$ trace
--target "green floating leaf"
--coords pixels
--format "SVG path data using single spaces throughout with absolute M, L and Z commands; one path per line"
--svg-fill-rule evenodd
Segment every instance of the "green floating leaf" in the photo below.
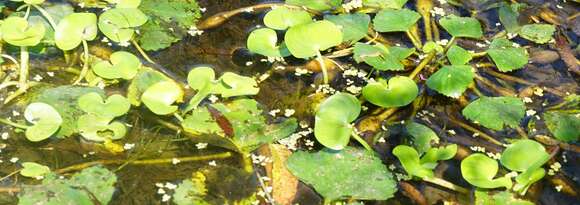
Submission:
M 80 117 L 77 123 L 78 128 L 82 137 L 88 140 L 99 142 L 107 141 L 107 139 L 111 140 L 115 140 L 123 138 L 126 134 L 126 128 L 124 124 L 120 122 L 115 121 L 111 122 L 112 119 L 92 114 L 87 114 Z
M 543 114 L 546 124 L 548 128 L 555 138 L 561 141 L 568 142 L 572 142 L 577 141 L 580 136 L 580 117 L 578 114 L 568 113 L 557 111 L 551 111 Z
M 34 5 L 39 5 L 45 2 L 45 0 L 19 0 L 17 1 L 22 1 L 27 4 Z
M 318 111 L 316 112 L 314 134 L 318 142 L 319 142 L 326 147 L 335 150 L 340 150 L 345 148 L 348 143 L 354 128 L 349 124 L 356 119 L 360 113 L 361 105 L 357 98 L 352 95 L 344 93 L 338 93 L 331 96 L 319 105 Z
M 130 41 L 133 37 L 136 28 L 146 23 L 148 18 L 142 11 L 136 8 L 114 8 L 106 11 L 99 16 L 98 26 L 101 32 L 110 39 L 116 42 L 126 42 Z
M 285 57 L 290 55 L 288 50 L 285 45 L 286 44 L 277 45 L 278 39 L 276 32 L 272 29 L 268 28 L 260 28 L 252 31 L 248 37 L 247 42 L 247 48 L 251 51 L 265 56 L 272 57 Z
M 459 17 L 454 15 L 450 15 L 440 19 L 439 23 L 449 34 L 455 37 L 462 37 L 473 38 L 477 39 L 481 38 L 483 34 L 480 23 L 477 19 L 470 17 Z
M 475 193 L 475 205 L 534 205 L 534 203 L 527 201 L 518 199 L 514 196 L 508 191 L 504 191 L 497 193 L 491 194 L 491 196 L 488 192 L 476 190 Z
M 416 150 L 410 146 L 402 145 L 397 145 L 393 150 L 393 154 L 398 158 L 408 175 L 417 177 L 422 178 L 429 178 L 433 176 L 433 170 L 422 166 L 420 162 L 420 157 Z
M 420 154 L 422 154 L 426 152 L 431 148 L 431 144 L 433 143 L 437 144 L 439 142 L 439 138 L 435 132 L 433 130 L 426 126 L 422 124 L 414 122 L 409 122 L 411 123 L 406 123 L 406 127 L 407 131 L 412 137 L 412 143 L 415 148 L 418 152 Z
M 51 106 L 45 103 L 36 102 L 28 105 L 24 113 L 24 116 L 27 121 L 34 124 L 26 129 L 25 135 L 28 140 L 35 142 L 41 141 L 48 138 L 57 132 L 63 122 L 63 120 L 57 110 Z
M 467 65 L 472 58 L 472 55 L 466 50 L 456 45 L 452 45 L 446 53 L 447 57 L 452 65 Z
M 37 177 L 41 177 L 49 173 L 50 173 L 50 168 L 46 166 L 33 162 L 25 162 L 23 163 L 22 164 L 23 168 L 22 169 L 20 172 L 21 175 L 27 177 L 35 178 Z
M 131 104 L 126 98 L 122 96 L 117 94 L 109 96 L 105 101 L 99 93 L 93 92 L 92 93 L 88 93 L 80 97 L 78 101 L 78 104 L 81 109 L 89 114 L 93 114 L 103 118 L 112 120 L 116 117 L 122 116 L 128 112 L 130 108 Z
M 339 26 L 342 31 L 343 35 L 343 42 L 350 44 L 354 43 L 364 38 L 367 34 L 369 28 L 370 20 L 370 16 L 366 14 L 360 13 L 354 13 L 352 14 L 328 15 L 324 16 L 325 19 Z
M 555 26 L 554 25 L 546 24 L 527 24 L 529 25 L 524 25 L 519 32 L 519 35 L 524 38 L 531 41 L 536 42 L 534 43 L 544 44 L 551 40 L 553 35 L 556 30 Z
M 326 199 L 331 200 L 344 199 L 348 198 L 362 200 L 386 200 L 392 197 L 397 190 L 395 180 L 393 180 L 392 175 L 375 154 L 362 149 L 348 147 L 340 152 L 326 149 L 315 153 L 311 153 L 300 151 L 291 155 L 287 161 L 287 166 L 291 173 L 298 177 L 302 181 L 314 187 L 314 189 Z
M 152 69 L 152 68 L 142 66 L 138 72 L 132 80 L 127 90 L 127 97 L 131 104 L 135 106 L 140 106 L 141 102 L 141 97 L 144 92 L 150 87 L 155 84 L 159 82 L 172 80 L 166 76 L 162 73 Z
M 372 45 L 361 43 L 356 43 L 353 50 L 354 54 L 355 61 L 359 63 L 364 62 L 372 66 L 376 69 L 381 71 L 388 70 L 395 71 L 404 70 L 404 65 L 400 62 L 409 56 L 415 51 L 414 48 L 392 47 L 388 48 L 381 44 Z
M 307 11 L 300 9 L 291 9 L 283 6 L 281 7 L 277 7 L 270 11 L 265 15 L 263 20 L 265 25 L 273 29 L 280 30 L 285 30 L 290 27 L 301 24 L 312 22 L 312 19 L 310 15 Z
M 178 107 L 179 106 L 173 105 L 176 102 L 181 102 L 184 94 L 182 88 L 176 83 L 172 81 L 162 81 L 154 84 L 145 90 L 141 97 L 141 99 L 146 106 L 154 113 L 158 115 L 166 115 L 171 114 L 177 111 Z
M 142 65 L 140 60 L 134 55 L 128 52 L 122 51 L 118 51 L 113 53 L 110 57 L 110 61 L 100 61 L 93 65 L 93 72 L 103 78 L 108 79 L 116 79 L 120 78 L 128 80 L 132 79 L 137 74 L 139 69 Z
M 45 204 L 50 205 L 65 204 L 88 205 L 109 204 L 115 190 L 114 184 L 118 181 L 114 173 L 100 166 L 95 166 L 87 168 L 78 173 L 74 174 L 70 179 L 60 178 L 52 174 L 45 177 L 41 184 L 37 185 L 31 185 L 23 186 L 21 191 L 18 196 L 19 200 L 18 205 L 26 205 Z
M 510 4 L 504 4 L 498 9 L 498 13 L 499 19 L 502 25 L 503 25 L 507 32 L 512 33 L 517 33 L 520 29 L 521 27 L 518 20 L 519 14 L 518 9 L 518 5 L 520 4 L 516 3 L 514 4 L 508 5 Z
M 3 20 L 0 29 L 1 39 L 6 42 L 12 45 L 17 46 L 34 46 L 40 43 L 44 36 L 46 31 L 45 27 L 42 23 L 38 22 L 28 22 L 25 18 L 15 16 L 11 16 Z
M 383 8 L 400 9 L 405 5 L 408 0 L 362 0 L 363 4 L 363 6 L 367 7 L 378 8 Z
M 384 9 L 379 12 L 373 20 L 374 29 L 379 32 L 404 32 L 409 30 L 421 17 L 417 12 L 407 9 L 393 10 L 395 9 Z
M 112 4 L 115 4 L 115 7 L 118 8 L 136 8 L 140 5 L 141 1 L 142 0 L 104 0 Z
M 340 7 L 342 3 L 342 0 L 286 0 L 285 2 L 290 5 L 303 6 L 310 9 L 318 11 L 321 11 L 333 9 Z
M 427 81 L 427 86 L 432 89 L 446 96 L 454 98 L 459 98 L 463 93 L 469 86 L 473 81 L 474 76 L 474 72 L 471 66 L 465 65 L 454 65 L 452 66 L 444 66 L 431 76 L 429 78 Z
M 522 68 L 524 66 L 528 63 L 528 54 L 524 48 L 514 46 L 514 43 L 506 39 L 502 39 L 498 38 L 493 40 L 487 52 L 494 62 L 500 71 L 506 72 Z
M 298 58 L 308 58 L 316 55 L 321 51 L 325 50 L 338 45 L 342 42 L 342 32 L 336 25 L 329 21 L 324 20 L 298 25 L 290 28 L 285 35 L 285 42 L 291 54 Z
M 259 89 L 256 80 L 250 77 L 243 76 L 230 72 L 226 72 L 219 78 L 220 82 L 215 88 L 215 92 L 220 94 L 223 97 L 228 97 L 250 95 L 254 95 L 258 93 Z
M 499 169 L 497 161 L 490 158 L 483 154 L 479 153 L 475 153 L 470 155 L 461 161 L 461 172 L 464 179 L 471 184 L 477 187 L 482 188 L 493 188 L 504 187 L 508 189 L 512 188 L 512 182 L 510 178 L 506 176 L 494 179 Z
M 425 154 L 421 157 L 420 162 L 423 167 L 430 169 L 434 169 L 437 165 L 436 161 L 448 160 L 452 158 L 456 155 L 458 147 L 456 144 L 452 144 L 444 147 L 434 148 L 429 149 Z
M 504 126 L 515 127 L 519 126 L 520 120 L 525 116 L 525 106 L 521 99 L 513 97 L 481 97 L 468 105 L 463 109 L 462 114 L 467 118 L 488 128 L 496 130 L 502 130 Z
M 388 82 L 384 79 L 380 79 L 376 82 L 372 82 L 368 84 L 363 88 L 362 93 L 365 98 L 370 102 L 376 105 L 387 108 L 394 107 L 399 107 L 404 106 L 409 104 L 417 97 L 418 93 L 418 88 L 416 84 L 411 78 L 404 76 L 396 76 L 389 79 Z
M 440 45 L 432 41 L 430 41 L 424 44 L 422 49 L 424 53 L 428 53 L 435 52 L 438 54 L 442 53 L 444 52 L 444 48 Z
M 200 172 L 194 172 L 192 179 L 187 179 L 178 184 L 174 192 L 173 197 L 173 202 L 178 205 L 209 205 L 211 204 L 204 199 L 208 191 L 206 187 L 206 177 Z
M 549 157 L 549 155 L 541 144 L 533 140 L 518 140 L 507 147 L 502 154 L 500 161 L 502 165 L 509 169 L 513 171 L 517 171 L 522 172 L 527 170 L 535 162 L 544 160 L 547 157 Z
M 65 50 L 71 50 L 75 48 L 83 41 L 90 41 L 95 39 L 98 31 L 97 24 L 97 16 L 92 13 L 72 13 L 65 17 L 59 22 L 55 32 L 55 42 L 58 48 Z

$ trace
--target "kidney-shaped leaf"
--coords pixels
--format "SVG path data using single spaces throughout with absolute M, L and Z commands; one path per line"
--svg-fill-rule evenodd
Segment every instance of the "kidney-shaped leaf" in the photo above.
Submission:
M 353 43 L 358 41 L 365 37 L 367 34 L 370 22 L 370 16 L 366 14 L 360 13 L 355 13 L 351 14 L 327 15 L 323 18 L 330 21 L 339 26 L 342 31 L 343 35 L 343 42 L 349 43 Z
M 183 95 L 183 91 L 181 87 L 176 83 L 169 80 L 165 81 L 159 82 L 151 86 L 145 91 L 141 97 L 141 99 L 146 106 L 154 113 L 158 115 L 165 115 L 173 113 L 179 108 L 175 105 L 172 105 L 173 103 L 182 101 Z
M 408 175 L 417 177 L 422 178 L 429 178 L 433 176 L 433 171 L 421 165 L 419 155 L 415 149 L 411 147 L 404 145 L 399 145 L 393 149 L 393 154 L 398 158 Z
M 475 39 L 481 38 L 483 34 L 482 29 L 480 23 L 477 19 L 470 17 L 459 17 L 454 15 L 450 15 L 443 18 L 439 21 L 440 25 L 450 34 L 455 37 L 460 37 L 477 38 Z
M 40 22 L 28 22 L 25 18 L 15 16 L 11 16 L 3 20 L 0 29 L 1 39 L 6 42 L 15 46 L 34 46 L 38 44 L 43 39 L 46 30 L 44 25 Z
M 465 65 L 455 65 L 451 66 L 444 66 L 431 76 L 428 78 L 427 83 L 428 87 L 440 93 L 449 97 L 456 98 L 460 97 L 463 93 L 473 81 L 474 76 L 474 72 L 471 66 Z
M 214 90 L 215 92 L 220 94 L 223 97 L 228 97 L 248 95 L 256 95 L 259 91 L 257 83 L 253 78 L 239 75 L 231 72 L 225 72 L 220 78 L 220 83 L 218 83 Z
M 137 74 L 139 69 L 142 65 L 140 60 L 134 55 L 128 52 L 122 51 L 117 51 L 110 56 L 110 61 L 101 61 L 96 63 L 93 67 L 93 72 L 102 77 L 106 79 L 115 79 L 120 78 L 129 80 L 133 78 Z
M 394 70 L 392 71 L 404 70 L 404 65 L 400 62 L 406 58 L 414 52 L 414 49 L 399 47 L 387 47 L 381 44 L 371 45 L 363 43 L 356 43 L 353 50 L 354 56 L 356 62 L 364 62 L 370 65 L 374 68 L 378 70 Z
M 338 45 L 342 42 L 342 31 L 333 23 L 326 20 L 319 21 L 298 25 L 290 28 L 285 35 L 285 42 L 291 54 L 298 58 L 306 58 L 316 56 L 319 52 Z
M 26 138 L 31 141 L 36 142 L 43 140 L 48 138 L 54 134 L 58 131 L 63 121 L 59 113 L 53 107 L 49 105 L 44 103 L 37 102 L 29 104 L 25 110 L 24 115 L 25 119 L 29 122 L 33 124 L 33 126 L 27 128 L 25 134 Z
M 509 145 L 502 153 L 500 161 L 502 165 L 509 169 L 513 171 L 517 171 L 522 172 L 527 170 L 533 164 L 538 161 L 542 161 L 548 157 L 549 155 L 541 144 L 533 140 L 529 140 L 519 140 L 516 142 Z
M 285 2 L 288 4 L 292 5 L 303 6 L 309 9 L 315 10 L 318 11 L 322 11 L 332 9 L 338 7 L 342 4 L 342 0 L 286 0 Z
M 365 98 L 370 102 L 376 105 L 387 108 L 394 107 L 399 107 L 404 106 L 409 104 L 417 97 L 418 93 L 418 88 L 416 84 L 411 78 L 404 76 L 391 77 L 388 81 L 381 79 L 376 82 L 372 82 L 368 84 L 363 88 L 362 93 Z
M 114 8 L 106 11 L 99 16 L 98 26 L 101 32 L 110 39 L 116 42 L 127 42 L 132 39 L 135 31 L 135 28 L 144 24 L 147 22 L 148 18 L 143 12 L 136 8 Z
M 411 26 L 413 26 L 421 17 L 417 12 L 407 9 L 393 10 L 395 9 L 384 9 L 377 14 L 373 21 L 374 29 L 380 32 L 404 32 L 409 30 Z
M 374 153 L 361 149 L 348 147 L 339 152 L 333 150 L 325 149 L 316 153 L 311 153 L 300 151 L 293 154 L 287 159 L 287 166 L 290 172 L 304 182 L 314 187 L 314 189 L 326 199 L 331 200 L 346 198 L 365 200 L 385 200 L 391 198 L 396 191 L 396 182 L 392 179 L 392 175 L 378 157 Z
M 101 95 L 95 92 L 94 92 L 83 95 L 79 98 L 78 103 L 79 107 L 84 111 L 90 114 L 98 115 L 99 116 L 111 120 L 116 117 L 121 116 L 125 114 L 129 111 L 131 105 L 129 101 L 124 97 L 117 94 L 110 96 L 104 101 Z
M 580 116 L 577 114 L 568 113 L 557 111 L 551 111 L 543 114 L 547 127 L 554 136 L 558 140 L 566 142 L 570 142 L 577 141 L 580 136 Z
M 456 45 L 454 45 L 450 47 L 446 54 L 448 59 L 452 65 L 464 65 L 468 63 L 472 58 L 471 54 L 466 50 Z
M 22 169 L 20 172 L 21 175 L 26 177 L 30 177 L 34 178 L 43 176 L 49 173 L 50 173 L 50 168 L 46 166 L 33 162 L 26 162 L 22 163 Z
M 55 32 L 55 42 L 58 48 L 65 50 L 70 50 L 75 48 L 83 41 L 90 41 L 96 38 L 97 32 L 98 31 L 97 24 L 97 16 L 93 13 L 73 13 L 66 16 L 59 22 Z
M 365 7 L 378 8 L 385 8 L 400 9 L 405 5 L 408 0 L 362 0 L 363 4 Z
M 273 29 L 280 30 L 284 30 L 290 27 L 301 24 L 308 23 L 312 21 L 310 14 L 306 11 L 301 9 L 292 9 L 285 7 L 276 7 L 264 16 L 264 24 L 269 27 Z
M 326 99 L 323 103 L 321 103 L 315 117 L 315 124 L 314 133 L 317 140 L 323 145 L 331 149 L 340 150 L 344 148 L 348 143 L 353 129 L 350 123 L 356 119 L 360 113 L 361 105 L 357 98 L 349 94 L 343 93 L 338 93 Z
M 492 188 L 505 187 L 510 189 L 512 185 L 512 182 L 510 178 L 506 176 L 494 179 L 499 169 L 497 161 L 490 158 L 483 154 L 479 153 L 474 153 L 462 160 L 461 165 L 461 172 L 464 179 L 471 184 L 477 187 L 482 188 Z
M 462 114 L 467 118 L 488 128 L 496 130 L 502 130 L 504 126 L 515 127 L 519 126 L 520 120 L 525 116 L 525 106 L 521 99 L 513 97 L 481 97 L 468 105 L 462 110 Z
M 291 55 L 285 46 L 285 44 L 277 45 L 278 39 L 277 35 L 275 31 L 269 28 L 260 28 L 252 31 L 248 37 L 247 42 L 247 48 L 251 51 L 265 56 L 272 57 L 285 57 Z
M 533 42 L 542 44 L 546 43 L 551 40 L 553 35 L 556 30 L 554 25 L 546 24 L 530 24 L 523 26 L 519 32 L 520 36 Z
M 111 119 L 103 117 L 98 116 L 93 114 L 87 114 L 80 117 L 77 123 L 78 128 L 82 137 L 88 140 L 99 142 L 102 142 L 108 139 L 113 140 L 119 139 L 124 137 L 126 133 L 126 128 L 124 124 L 120 122 L 111 122 Z
M 506 72 L 522 68 L 522 67 L 528 63 L 528 54 L 524 48 L 514 46 L 514 43 L 506 39 L 496 39 L 492 41 L 487 52 L 494 62 L 499 70 L 503 72 Z
M 426 126 L 422 124 L 414 122 L 409 122 L 411 123 L 406 123 L 405 122 L 407 131 L 412 137 L 412 143 L 415 148 L 420 155 L 426 152 L 431 148 L 431 144 L 433 143 L 435 144 L 439 142 L 439 138 L 435 132 L 433 130 Z

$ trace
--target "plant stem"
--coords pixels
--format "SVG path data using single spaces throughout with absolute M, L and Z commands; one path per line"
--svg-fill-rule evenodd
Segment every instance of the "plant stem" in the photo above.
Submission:
M 423 181 L 424 181 L 441 186 L 454 191 L 465 194 L 469 194 L 470 192 L 469 190 L 465 188 L 454 184 L 441 178 L 435 177 L 431 177 L 433 178 L 424 178 Z
M 372 147 L 363 139 L 360 137 L 355 129 L 353 129 L 352 133 L 351 131 L 351 136 L 356 140 L 367 150 L 371 152 L 373 151 Z
M 476 58 L 485 57 L 487 54 L 487 52 L 486 51 L 474 53 L 471 54 L 472 58 Z
M 25 16 L 24 14 L 24 19 L 28 19 L 31 9 L 32 8 L 28 5 L 26 9 Z
M 412 79 L 414 79 L 417 75 L 420 72 L 424 69 L 435 56 L 437 54 L 434 52 L 432 52 L 428 54 L 428 56 L 423 59 L 420 63 L 412 72 L 409 76 Z
M 328 84 L 329 82 L 328 76 L 328 72 L 325 64 L 321 54 L 320 51 L 317 51 L 317 60 L 319 63 L 321 67 L 323 74 L 324 84 Z
M 29 127 L 25 125 L 24 125 L 14 122 L 11 121 L 3 118 L 0 118 L 0 123 L 8 125 L 14 127 L 22 129 L 26 129 Z
M 4 58 L 8 59 L 10 61 L 19 68 L 20 68 L 20 65 L 17 60 L 13 57 L 9 55 L 4 54 L 0 54 L 1 57 Z
M 497 140 L 489 135 L 467 124 L 455 119 L 451 117 L 448 119 L 453 123 L 467 130 L 478 134 L 478 136 L 494 144 L 501 146 L 503 144 Z
M 59 169 L 54 171 L 55 173 L 60 174 L 81 170 L 92 166 L 99 165 L 123 164 L 126 163 L 132 165 L 149 165 L 166 164 L 170 164 L 176 159 L 183 163 L 184 162 L 203 161 L 208 160 L 221 159 L 228 158 L 232 156 L 232 152 L 225 152 L 221 153 L 201 156 L 193 156 L 173 158 L 150 159 L 140 160 L 133 160 L 135 161 L 127 160 L 100 160 L 78 164 Z
M 138 51 L 143 57 L 147 62 L 154 64 L 156 64 L 148 55 L 140 46 L 134 39 L 131 39 L 131 42 L 135 47 Z
M 418 39 L 416 39 L 414 35 L 408 30 L 405 32 L 407 36 L 411 41 L 414 46 L 417 50 L 421 50 L 422 49 L 421 44 Z
M 28 66 L 29 62 L 29 54 L 26 46 L 22 46 L 20 50 L 21 50 L 20 55 L 21 59 L 20 60 L 21 66 L 20 64 L 19 83 L 19 89 L 26 89 L 29 70 Z
M 31 5 L 36 8 L 47 20 L 53 29 L 54 29 L 55 31 L 57 26 L 55 22 L 48 12 L 39 6 L 34 4 Z
M 84 59 L 83 66 L 78 78 L 73 84 L 77 84 L 81 82 L 86 76 L 89 70 L 89 50 L 88 45 L 86 40 L 82 40 L 83 49 L 84 53 Z
M 453 36 L 449 41 L 445 47 L 444 48 L 444 53 L 446 53 L 450 47 L 454 45 L 455 44 L 457 39 L 455 39 L 457 38 Z

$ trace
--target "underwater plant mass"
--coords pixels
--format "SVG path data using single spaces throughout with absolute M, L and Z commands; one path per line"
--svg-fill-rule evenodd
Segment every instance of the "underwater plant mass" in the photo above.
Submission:
M 580 204 L 580 50 L 580 1 L 572 0 L 241 0 L 4 0 L 0 5 L 0 204 L 37 205 L 173 204 L 178 205 L 291 205 L 418 204 L 529 205 Z

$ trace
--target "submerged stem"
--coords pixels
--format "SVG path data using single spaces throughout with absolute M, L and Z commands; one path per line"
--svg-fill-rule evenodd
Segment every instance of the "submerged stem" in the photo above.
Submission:
M 432 177 L 430 178 L 424 178 L 423 181 L 424 181 L 441 186 L 454 191 L 465 194 L 469 194 L 469 190 L 465 188 L 454 184 L 441 178 L 436 177 Z
M 81 82 L 85 77 L 87 74 L 89 70 L 89 50 L 88 45 L 86 40 L 82 40 L 82 42 L 84 53 L 84 61 L 83 66 L 78 78 L 73 84 L 77 84 Z
M 356 130 L 354 130 L 351 132 L 351 136 L 356 140 L 367 150 L 372 152 L 373 150 L 371 146 L 363 139 L 359 136 Z
M 321 67 L 321 69 L 323 73 L 324 84 L 328 84 L 329 81 L 328 76 L 328 72 L 325 64 L 321 54 L 319 50 L 317 53 L 317 60 L 319 63 Z
M 29 127 L 25 125 L 24 125 L 8 120 L 9 119 L 0 118 L 0 122 L 1 124 L 5 124 L 10 126 L 22 129 L 26 129 Z
M 155 64 L 156 64 L 148 55 L 140 46 L 134 39 L 131 39 L 131 42 L 142 56 L 143 56 L 144 59 L 150 63 Z
M 33 4 L 31 5 L 36 8 L 47 20 L 53 29 L 56 30 L 57 25 L 54 20 L 46 10 L 45 10 L 41 7 L 37 5 Z
M 415 34 L 414 36 L 409 30 L 405 32 L 408 37 L 409 38 L 416 49 L 421 50 L 422 48 L 421 44 L 419 40 L 415 38 Z

